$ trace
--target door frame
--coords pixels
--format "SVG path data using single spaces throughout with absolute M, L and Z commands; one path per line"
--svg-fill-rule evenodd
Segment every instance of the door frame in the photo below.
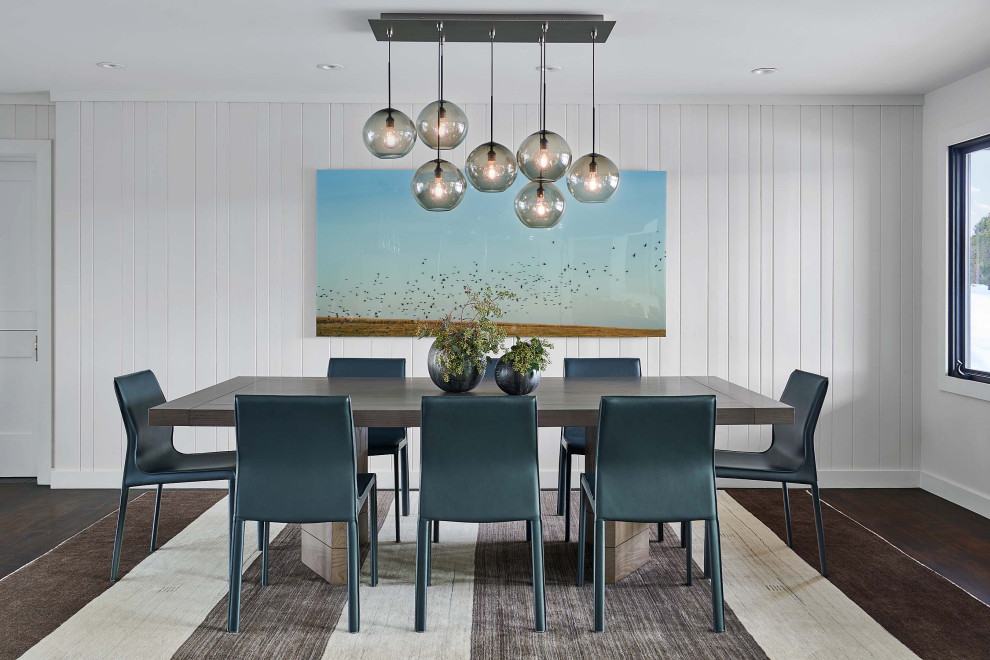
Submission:
M 0 139 L 0 160 L 35 162 L 36 294 L 38 357 L 40 377 L 38 402 L 41 413 L 35 416 L 35 437 L 40 439 L 36 448 L 36 476 L 39 484 L 50 485 L 53 454 L 53 426 L 52 317 L 53 301 L 52 278 L 53 249 L 52 234 L 52 140 L 32 140 Z

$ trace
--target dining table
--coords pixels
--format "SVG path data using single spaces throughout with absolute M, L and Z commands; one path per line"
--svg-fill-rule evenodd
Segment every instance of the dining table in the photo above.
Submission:
M 504 396 L 492 378 L 484 380 L 475 390 L 452 395 L 439 390 L 430 378 L 348 378 L 239 376 L 154 407 L 148 412 L 151 426 L 235 427 L 234 399 L 238 395 L 266 395 L 351 396 L 358 473 L 368 471 L 367 431 L 369 427 L 419 428 L 422 396 Z M 587 441 L 586 472 L 594 473 L 599 405 L 602 396 L 668 396 L 713 395 L 716 400 L 716 425 L 763 425 L 795 423 L 794 408 L 719 377 L 706 376 L 626 378 L 577 378 L 543 377 L 536 392 L 539 427 L 585 427 Z M 301 557 L 306 565 L 329 582 L 346 584 L 346 522 L 302 524 Z M 606 524 L 605 557 L 606 583 L 615 583 L 640 568 L 649 558 L 650 525 L 646 523 L 611 521 Z M 361 543 L 369 542 L 367 501 L 359 514 Z M 464 442 L 471 442 L 470 430 L 465 430 Z

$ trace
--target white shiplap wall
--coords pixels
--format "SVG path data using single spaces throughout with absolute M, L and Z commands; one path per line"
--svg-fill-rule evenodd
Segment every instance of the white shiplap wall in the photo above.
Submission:
M 55 105 L 14 104 L 5 104 L 0 101 L 0 139 L 54 139 L 55 125 Z
M 328 356 L 406 356 L 412 375 L 425 375 L 426 342 L 403 338 L 314 338 L 315 169 L 328 168 L 412 168 L 431 157 L 421 144 L 407 160 L 381 161 L 369 156 L 358 133 L 372 106 L 363 104 L 99 102 L 57 103 L 55 269 L 55 484 L 113 484 L 125 443 L 110 380 L 115 375 L 147 367 L 155 369 L 170 399 L 237 375 L 323 375 Z M 558 339 L 549 375 L 560 375 L 564 356 L 640 356 L 648 375 L 712 374 L 777 397 L 794 367 L 830 376 L 830 394 L 819 430 L 819 466 L 834 471 L 831 483 L 877 483 L 876 469 L 915 480 L 919 457 L 914 436 L 915 228 L 920 167 L 921 108 L 915 106 L 723 105 L 603 105 L 600 110 L 600 151 L 614 157 L 622 169 L 668 171 L 667 338 Z M 550 106 L 547 123 L 565 135 L 576 155 L 590 151 L 590 106 Z M 515 145 L 537 126 L 536 105 L 496 105 L 496 139 Z M 230 448 L 234 439 L 229 431 L 179 429 L 176 445 L 187 452 Z M 757 451 L 769 442 L 768 429 L 719 429 L 719 446 Z M 467 105 L 474 136 L 450 158 L 460 164 L 485 124 L 486 105 Z M 541 450 L 545 478 L 555 477 L 558 433 L 546 429 Z M 371 465 L 388 483 L 388 458 Z M 415 433 L 411 460 L 418 465 Z

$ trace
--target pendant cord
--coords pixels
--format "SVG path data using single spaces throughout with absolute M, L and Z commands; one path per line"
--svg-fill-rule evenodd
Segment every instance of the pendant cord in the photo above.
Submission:
M 547 76 L 546 65 L 546 49 L 547 25 L 545 22 L 543 27 L 542 50 L 542 64 L 541 66 L 543 82 L 542 87 L 542 129 L 543 137 L 546 138 L 546 80 Z
M 596 69 L 595 48 L 596 44 L 597 30 L 593 30 L 591 34 L 592 40 L 592 159 L 594 159 L 595 150 L 596 128 L 596 114 L 595 95 Z
M 439 132 L 441 119 L 442 103 L 442 90 L 443 54 L 443 44 L 442 23 L 438 23 L 438 98 L 437 121 L 437 168 L 440 169 L 441 151 L 441 137 Z
M 491 40 L 490 51 L 490 143 L 494 144 L 494 55 L 495 29 L 493 28 L 490 33 Z
M 389 27 L 387 32 L 388 40 L 388 58 L 387 75 L 388 97 L 388 108 L 392 109 L 391 82 L 391 44 L 393 33 L 392 27 Z

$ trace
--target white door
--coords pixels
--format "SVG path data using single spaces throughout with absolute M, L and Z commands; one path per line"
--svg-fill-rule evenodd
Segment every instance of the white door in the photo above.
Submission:
M 39 191 L 49 180 L 39 181 L 39 162 L 29 154 L 6 153 L 15 142 L 34 143 L 39 141 L 0 141 L 6 143 L 0 153 L 0 477 L 47 477 L 50 464 L 43 458 L 50 453 L 51 412 L 49 344 L 50 300 L 50 277 L 46 277 L 46 269 L 50 267 L 50 227 L 39 221 L 40 214 L 51 210 Z

